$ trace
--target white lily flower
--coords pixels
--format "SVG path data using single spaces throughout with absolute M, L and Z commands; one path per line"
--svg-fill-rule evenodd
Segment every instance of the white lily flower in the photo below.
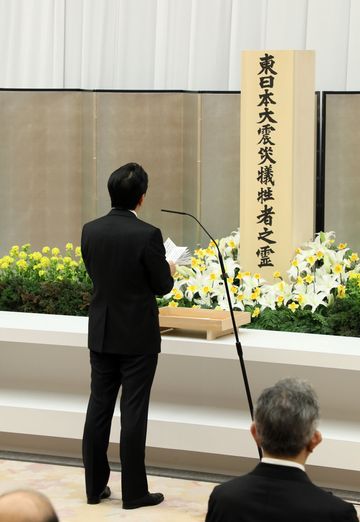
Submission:
M 311 307 L 312 312 L 313 312 L 321 305 L 326 305 L 327 294 L 324 292 L 308 292 L 302 296 L 304 297 L 303 303 L 303 307 L 310 305 Z
M 275 292 L 271 289 L 272 290 L 266 291 L 259 297 L 257 301 L 261 308 L 261 311 L 267 308 L 274 310 L 276 309 L 276 296 Z
M 330 292 L 340 284 L 340 278 L 336 275 L 318 271 L 316 275 L 315 286 L 317 292 L 323 292 L 329 296 Z
M 309 271 L 308 263 L 304 260 L 298 259 L 297 255 L 294 260 L 293 259 L 292 264 L 290 268 L 287 272 L 287 273 L 292 281 L 296 280 L 299 275 L 304 273 L 308 273 Z

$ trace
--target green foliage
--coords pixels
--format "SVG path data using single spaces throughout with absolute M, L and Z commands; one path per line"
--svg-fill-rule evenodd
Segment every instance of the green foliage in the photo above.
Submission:
M 41 252 L 30 252 L 30 245 L 14 246 L 7 255 L 0 259 L 0 310 L 10 311 L 87 316 L 92 293 L 92 284 L 84 265 L 79 247 L 73 248 L 73 244 L 67 243 L 64 257 L 58 248 L 44 247 Z M 246 304 L 245 309 L 253 314 L 252 323 L 246 327 L 257 329 L 352 336 L 360 337 L 360 274 L 354 271 L 347 277 L 346 286 L 339 285 L 326 306 L 320 303 L 313 312 L 309 304 L 301 307 L 293 300 L 297 307 L 288 304 L 276 303 L 276 309 L 265 308 L 260 311 L 260 304 L 253 300 L 253 305 Z M 169 304 L 169 297 L 157 298 L 158 306 L 169 306 L 190 307 L 194 306 L 194 299 L 187 297 L 184 292 L 174 287 L 173 299 Z M 214 306 L 210 301 L 201 304 L 202 308 Z M 238 268 L 234 269 L 237 278 Z M 254 284 L 258 286 L 258 278 Z
M 252 323 L 246 327 L 248 328 L 270 330 L 307 333 L 328 334 L 333 334 L 329 327 L 326 315 L 326 309 L 325 306 L 313 313 L 310 309 L 297 309 L 294 313 L 288 307 L 281 307 L 275 310 L 266 309 L 257 317 L 252 319 Z
M 14 311 L 51 314 L 70 315 L 87 316 L 88 310 L 91 297 L 92 286 L 90 281 L 83 282 L 67 280 L 43 281 L 38 280 L 32 281 L 20 275 L 14 275 L 16 276 L 0 281 L 0 309 L 4 311 Z
M 8 255 L 0 259 L 0 310 L 67 315 L 87 315 L 92 291 L 92 283 L 86 272 L 79 247 L 75 249 L 69 242 L 66 246 L 66 254 L 62 256 L 58 248 L 43 247 L 42 252 L 30 252 L 30 245 L 25 245 L 21 248 L 13 246 Z
M 329 306 L 328 313 L 328 323 L 333 335 L 338 335 L 360 337 L 360 279 L 350 279 L 347 284 L 345 298 L 341 299 L 337 299 Z

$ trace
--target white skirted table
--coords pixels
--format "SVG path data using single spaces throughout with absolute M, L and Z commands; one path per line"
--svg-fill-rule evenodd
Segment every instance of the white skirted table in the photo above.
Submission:
M 209 463 L 213 455 L 257 459 L 257 451 L 249 433 L 250 420 L 240 368 L 232 334 L 209 342 L 201 334 L 183 332 L 163 336 L 162 351 L 152 393 L 147 442 L 149 447 L 173 451 L 186 451 L 209 455 Z M 87 343 L 87 318 L 82 317 L 0 312 L 0 430 L 7 434 L 21 434 L 29 437 L 28 452 L 32 450 L 30 436 L 55 437 L 61 440 L 81 440 L 89 390 L 89 368 Z M 286 376 L 295 376 L 307 379 L 313 384 L 319 395 L 322 415 L 321 428 L 324 441 L 309 459 L 310 465 L 330 470 L 346 470 L 354 473 L 354 489 L 360 489 L 360 338 L 354 338 L 240 329 L 240 336 L 254 402 L 263 388 Z M 111 442 L 119 441 L 119 412 L 117 408 L 111 434 Z

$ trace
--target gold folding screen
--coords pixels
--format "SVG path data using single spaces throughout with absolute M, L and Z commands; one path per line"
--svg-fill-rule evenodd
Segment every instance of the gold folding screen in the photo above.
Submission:
M 82 126 L 81 121 L 81 92 L 0 91 L 0 98 L 0 239 L 0 254 L 4 253 L 12 244 L 22 244 L 30 242 L 37 246 L 48 244 L 64 244 L 68 241 L 78 241 L 78 233 L 81 223 Z
M 184 243 L 193 248 L 200 242 L 206 243 L 197 226 L 190 219 L 161 213 L 163 207 L 187 211 L 199 217 L 217 238 L 238 227 L 239 187 L 239 94 L 89 92 L 69 91 L 0 91 L 0 222 L 1 232 L 0 255 L 13 244 L 31 243 L 35 249 L 47 244 L 63 247 L 68 242 L 79 243 L 82 223 L 109 211 L 109 201 L 106 185 L 110 173 L 124 162 L 135 161 L 141 163 L 150 174 L 150 185 L 141 217 L 161 227 L 165 237 L 169 235 L 178 243 Z
M 354 250 L 360 251 L 360 213 L 359 209 L 360 191 L 360 172 L 359 168 L 360 162 L 360 93 L 328 93 L 325 98 L 326 107 L 324 164 L 325 176 L 325 230 L 335 230 L 338 241 L 345 242 Z

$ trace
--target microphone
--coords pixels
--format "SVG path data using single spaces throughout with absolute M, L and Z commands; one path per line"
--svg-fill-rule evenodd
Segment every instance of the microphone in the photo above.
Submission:
M 250 414 L 252 420 L 254 420 L 254 411 L 252 398 L 243 355 L 242 345 L 241 345 L 235 320 L 234 312 L 231 301 L 226 272 L 222 254 L 216 241 L 205 228 L 199 220 L 193 215 L 189 213 L 181 211 L 166 209 L 161 209 L 162 212 L 188 216 L 195 220 L 214 244 L 218 253 L 219 262 L 226 292 L 232 324 L 235 340 L 235 344 L 241 368 Z M 258 451 L 260 459 L 262 458 L 262 451 L 260 447 L 258 447 Z

